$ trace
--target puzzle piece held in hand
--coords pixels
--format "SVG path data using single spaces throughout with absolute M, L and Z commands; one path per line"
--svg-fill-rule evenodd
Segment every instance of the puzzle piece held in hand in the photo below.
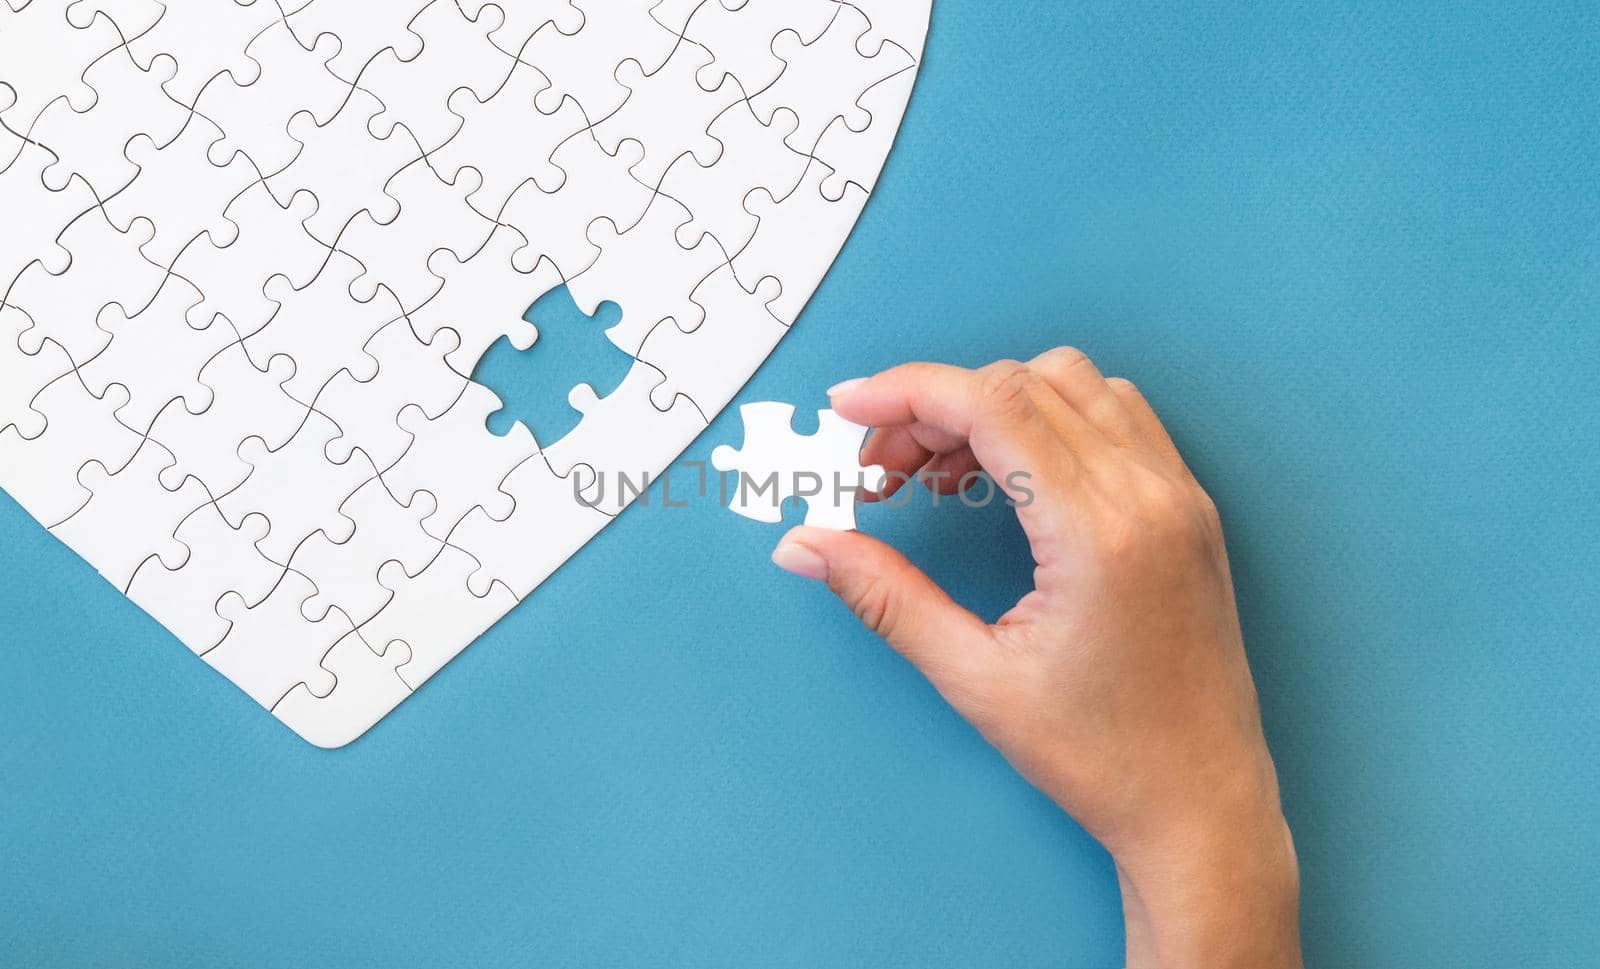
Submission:
M 881 489 L 885 479 L 883 467 L 861 465 L 859 456 L 868 428 L 844 420 L 831 410 L 818 411 L 819 429 L 814 435 L 799 435 L 792 429 L 793 405 L 775 402 L 745 404 L 739 409 L 745 426 L 745 441 L 741 450 L 724 445 L 713 450 L 712 463 L 721 472 L 737 472 L 737 481 L 729 485 L 730 509 L 752 520 L 774 524 L 782 521 L 782 503 L 792 498 L 802 498 L 807 504 L 806 524 L 831 529 L 854 530 L 856 493 Z

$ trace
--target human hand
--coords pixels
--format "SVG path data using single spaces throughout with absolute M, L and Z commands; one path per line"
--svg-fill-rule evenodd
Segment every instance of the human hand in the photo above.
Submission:
M 907 658 L 1020 772 L 1073 816 L 1112 853 L 1122 883 L 1130 967 L 1298 966 L 1298 875 L 1241 635 L 1221 528 L 1214 505 L 1186 466 L 1155 413 L 1130 382 L 1105 378 L 1081 352 L 1057 348 L 1025 364 L 1006 361 L 975 370 L 913 363 L 832 389 L 832 407 L 845 418 L 878 429 L 863 451 L 863 464 L 883 464 L 895 484 L 914 472 L 938 490 L 953 493 L 966 473 L 984 469 L 1014 501 L 1035 562 L 1035 588 L 992 626 L 959 605 L 900 553 L 865 534 L 798 527 L 786 535 L 772 557 L 784 569 L 826 582 L 859 618 Z

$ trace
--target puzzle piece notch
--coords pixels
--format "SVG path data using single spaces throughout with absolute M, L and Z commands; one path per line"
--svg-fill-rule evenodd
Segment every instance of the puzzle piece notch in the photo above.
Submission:
M 523 319 L 526 310 L 548 291 L 565 282 L 558 267 L 543 259 L 526 272 L 515 264 L 514 255 L 528 244 L 519 231 L 501 224 L 478 252 L 464 258 L 449 250 L 436 250 L 428 260 L 428 270 L 439 281 L 436 290 L 420 305 L 407 312 L 419 338 L 430 342 L 440 330 L 449 328 L 458 335 L 461 344 L 447 358 L 452 368 L 463 375 L 471 374 L 484 353 L 501 336 L 521 351 L 530 348 L 538 337 L 537 327 Z
M 423 52 L 425 40 L 412 26 L 426 6 L 440 5 L 432 0 L 386 0 L 380 3 L 351 3 L 346 0 L 312 0 L 286 15 L 285 20 L 302 46 L 309 48 L 324 36 L 332 36 L 339 41 L 339 51 L 328 65 L 340 77 L 353 77 L 380 52 L 391 49 L 401 62 L 413 61 Z M 270 0 L 252 0 L 256 3 L 268 3 Z
M 371 301 L 380 284 L 393 291 L 403 307 L 420 306 L 434 291 L 434 279 L 427 270 L 430 258 L 439 250 L 448 250 L 459 260 L 470 259 L 482 249 L 497 227 L 495 220 L 478 212 L 468 201 L 481 185 L 481 173 L 467 166 L 454 173 L 454 182 L 444 182 L 426 161 L 419 159 L 390 179 L 390 194 L 401 202 L 398 217 L 386 224 L 379 223 L 368 210 L 357 213 L 332 242 L 334 248 L 352 256 L 363 265 L 364 273 L 351 282 L 350 293 L 357 301 Z
M 105 309 L 115 303 L 126 317 L 138 317 L 149 307 L 161 289 L 167 272 L 144 257 L 143 248 L 154 235 L 154 227 L 147 219 L 135 219 L 127 232 L 116 229 L 99 209 L 92 209 L 70 223 L 60 236 L 62 244 L 70 246 L 74 256 L 68 268 L 58 275 L 51 275 L 39 261 L 28 265 L 13 283 L 5 301 L 22 308 L 39 307 L 40 313 L 32 327 L 22 333 L 18 343 L 24 353 L 35 354 L 46 341 L 60 345 L 75 362 L 88 363 L 105 349 L 113 336 L 97 322 Z
M 537 68 L 519 59 L 494 91 L 482 99 L 471 88 L 461 87 L 448 96 L 448 110 L 459 119 L 446 141 L 428 151 L 429 163 L 451 182 L 462 168 L 473 167 L 479 171 L 480 183 L 470 202 L 484 214 L 497 213 L 524 179 L 531 179 L 545 192 L 557 191 L 566 175 L 550 160 L 562 143 L 591 127 L 591 119 L 580 102 L 567 97 L 546 110 L 537 105 L 537 96 L 548 88 L 548 80 Z
M 4 65 L 6 74 L 0 81 L 0 105 L 9 101 L 0 113 L 12 130 L 28 132 L 46 105 L 60 97 L 66 99 L 74 112 L 88 112 L 95 104 L 99 94 L 83 77 L 86 67 L 125 42 L 111 18 L 97 12 L 81 26 L 69 20 L 62 2 L 30 4 L 6 18 L 0 33 L 0 65 Z
M 664 64 L 650 72 L 636 59 L 622 60 L 615 72 L 616 80 L 629 91 L 625 100 L 613 113 L 593 124 L 593 136 L 608 153 L 615 154 L 623 138 L 636 140 L 645 147 L 645 157 L 629 169 L 632 175 L 647 186 L 658 186 L 671 163 L 686 153 L 703 166 L 710 167 L 722 153 L 722 146 L 709 132 L 712 122 L 733 105 L 746 101 L 746 92 L 735 79 L 726 76 L 718 86 L 708 91 L 697 82 L 696 75 L 702 64 L 710 63 L 710 53 L 695 43 L 681 43 Z
M 848 184 L 840 201 L 829 201 L 821 189 L 832 170 L 813 159 L 798 185 L 786 197 L 778 198 L 765 189 L 754 189 L 745 200 L 745 207 L 759 222 L 747 245 L 730 260 L 735 273 L 747 290 L 768 275 L 780 279 L 784 292 L 770 304 L 771 311 L 781 322 L 793 326 L 809 297 L 815 292 L 834 261 L 826 253 L 840 248 L 851 231 L 869 195 L 860 186 Z M 832 247 L 815 244 L 818 239 L 836 240 Z
M 366 351 L 378 361 L 376 374 L 369 380 L 359 380 L 348 370 L 340 371 L 316 394 L 315 410 L 333 420 L 341 433 L 327 443 L 326 454 L 330 461 L 343 464 L 358 447 L 380 468 L 388 468 L 404 454 L 413 437 L 399 424 L 399 414 L 408 406 L 418 407 L 429 420 L 441 416 L 460 399 L 468 380 L 449 366 L 448 359 L 460 345 L 459 334 L 448 328 L 440 329 L 427 344 L 421 341 L 403 316 L 386 325 L 366 343 Z
M 382 107 L 373 95 L 358 88 L 351 93 L 345 107 L 324 124 L 319 124 L 312 113 L 302 110 L 289 119 L 287 134 L 301 146 L 291 162 L 279 171 L 265 176 L 265 181 L 276 197 L 283 199 L 302 189 L 310 192 L 318 199 L 318 210 L 307 222 L 307 229 L 318 239 L 335 238 L 342 227 L 364 209 L 380 224 L 387 225 L 400 215 L 400 202 L 388 190 L 393 177 L 426 154 L 411 131 L 398 123 L 387 138 L 375 138 L 367 128 L 367 120 Z M 352 153 L 351 145 L 361 145 L 361 151 Z
M 722 444 L 712 452 L 712 465 L 720 471 L 738 473 L 729 509 L 752 520 L 773 524 L 782 522 L 782 503 L 792 498 L 801 498 L 807 503 L 806 525 L 838 530 L 854 530 L 856 492 L 880 490 L 886 477 L 882 467 L 861 465 L 860 452 L 869 429 L 845 420 L 832 410 L 818 410 L 818 432 L 808 436 L 793 432 L 794 405 L 777 402 L 744 404 L 740 410 L 746 435 L 741 449 Z
M 770 86 L 784 70 L 785 62 L 772 51 L 773 40 L 782 32 L 792 31 L 804 42 L 814 42 L 837 17 L 839 5 L 835 0 L 784 0 L 780 2 L 707 0 L 696 6 L 683 31 L 684 36 L 707 49 L 712 59 L 698 71 L 698 83 L 706 90 L 714 90 L 728 78 L 733 77 L 749 92 L 760 92 Z
M 917 75 L 913 66 L 874 84 L 857 102 L 872 120 L 864 130 L 851 129 L 842 116 L 834 119 L 818 140 L 812 156 L 831 169 L 819 186 L 823 197 L 834 202 L 841 201 L 852 185 L 868 193 L 875 188 L 900 128 L 877 119 L 904 117 Z
M 331 379 L 347 369 L 357 381 L 369 381 L 377 374 L 379 363 L 367 348 L 374 333 L 406 315 L 394 294 L 380 285 L 373 299 L 363 303 L 350 296 L 350 285 L 363 274 L 364 268 L 350 256 L 335 251 L 324 269 L 305 287 L 296 289 L 289 278 L 278 274 L 267 281 L 264 293 L 277 307 L 271 318 L 259 326 L 239 331 L 252 359 L 264 361 L 283 353 L 296 362 L 296 372 L 284 388 L 293 397 L 308 405 Z
M 35 328 L 34 320 L 18 306 L 0 305 L 0 433 L 13 428 L 22 439 L 33 440 L 44 432 L 47 426 L 46 414 L 34 407 L 35 398 L 49 384 L 73 370 L 72 360 L 55 341 L 47 341 L 31 354 L 23 352 L 19 344 L 22 334 Z
M 317 199 L 309 192 L 299 190 L 281 205 L 264 184 L 257 182 L 235 197 L 224 211 L 224 217 L 240 228 L 236 238 L 227 245 L 220 245 L 206 232 L 191 239 L 171 266 L 171 272 L 189 281 L 202 296 L 188 311 L 190 325 L 201 329 L 219 314 L 227 318 L 240 332 L 254 334 L 268 322 L 277 307 L 264 291 L 270 278 L 281 275 L 293 290 L 307 289 L 329 261 L 331 251 L 308 233 L 305 223 L 318 209 Z
M 59 242 L 66 227 L 101 203 L 86 181 L 75 176 L 70 179 L 66 188 L 58 192 L 47 189 L 43 182 L 43 172 L 53 158 L 47 150 L 29 142 L 16 159 L 0 173 L 0 198 L 6 201 L 5 231 L 0 233 L 0 280 L 9 285 L 29 265 L 36 262 L 48 273 L 59 275 L 70 267 L 73 255 Z
M 74 27 L 85 28 L 90 26 L 96 16 L 104 16 L 112 22 L 122 37 L 132 39 L 138 38 L 151 29 L 160 19 L 165 11 L 164 5 L 156 0 L 71 0 L 66 6 L 65 17 Z M 21 0 L 19 8 L 28 5 L 32 0 Z
M 489 35 L 493 43 L 502 51 L 516 56 L 534 35 L 550 26 L 563 36 L 575 34 L 585 25 L 585 14 L 569 0 L 502 0 L 498 3 L 481 0 L 457 0 L 457 6 L 466 17 L 475 23 L 484 17 L 488 10 L 493 19 Z
M 516 268 L 529 272 L 546 260 L 558 268 L 564 279 L 576 277 L 593 265 L 601 252 L 587 234 L 596 220 L 605 219 L 620 227 L 634 227 L 654 201 L 655 191 L 632 176 L 631 171 L 644 157 L 644 147 L 636 140 L 624 139 L 614 154 L 608 154 L 592 137 L 568 138 L 551 157 L 551 161 L 561 172 L 562 180 L 555 190 L 542 189 L 534 179 L 523 180 L 494 218 L 501 224 L 516 229 L 527 241 L 512 257 Z
M 928 6 L 908 3 L 903 0 L 846 0 L 847 5 L 857 8 L 869 23 L 869 28 L 857 38 L 857 49 L 864 56 L 869 57 L 881 52 L 884 45 L 891 44 L 902 49 L 916 61 L 916 52 L 923 50 L 930 25 L 930 10 Z
M 616 79 L 614 70 L 624 56 L 632 55 L 650 73 L 663 63 L 682 40 L 681 34 L 669 29 L 650 14 L 658 0 L 610 0 L 583 4 L 584 23 L 576 33 L 569 35 L 547 29 L 535 32 L 522 47 L 518 59 L 542 66 L 551 84 L 536 95 L 536 105 L 542 112 L 553 113 L 568 97 L 584 107 L 592 118 L 606 117 L 617 109 L 629 93 Z
M 716 238 L 729 252 L 741 252 L 756 230 L 759 221 L 744 205 L 753 190 L 764 189 L 773 198 L 786 198 L 799 182 L 810 162 L 809 157 L 792 149 L 786 142 L 798 126 L 798 118 L 790 109 L 777 109 L 770 124 L 763 124 L 744 100 L 729 107 L 711 123 L 708 132 L 720 148 L 710 165 L 702 165 L 694 155 L 686 153 L 674 161 L 660 182 L 660 192 L 679 201 L 691 216 L 677 228 L 678 245 L 693 249 L 707 233 Z

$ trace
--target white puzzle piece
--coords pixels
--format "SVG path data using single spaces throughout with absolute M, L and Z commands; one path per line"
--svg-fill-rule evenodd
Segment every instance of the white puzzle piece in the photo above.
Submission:
M 29 264 L 12 284 L 6 302 L 25 311 L 32 306 L 48 308 L 18 340 L 23 353 L 37 353 L 45 341 L 55 342 L 79 363 L 87 363 L 106 348 L 112 336 L 98 322 L 104 308 L 115 302 L 125 314 L 136 316 L 149 306 L 166 277 L 167 272 L 144 257 L 141 247 L 153 237 L 154 227 L 146 220 L 135 220 L 127 233 L 114 228 L 98 207 L 83 214 L 62 232 L 62 244 L 71 246 L 75 256 L 65 272 L 53 276 L 40 261 Z
M 580 384 L 569 393 L 569 404 L 584 416 L 572 433 L 544 450 L 552 470 L 564 477 L 578 472 L 584 503 L 610 515 L 617 514 L 704 429 L 708 421 L 687 397 L 676 396 L 667 408 L 657 408 L 650 398 L 666 376 L 648 364 L 637 360 L 618 388 L 602 399 L 588 383 Z
M 855 527 L 855 503 L 858 492 L 881 490 L 885 476 L 882 467 L 861 465 L 859 455 L 869 428 L 846 421 L 831 410 L 818 411 L 819 429 L 814 435 L 799 435 L 792 430 L 793 405 L 775 402 L 745 404 L 739 409 L 746 433 L 742 449 L 721 445 L 713 451 L 712 464 L 720 472 L 731 472 L 726 483 L 731 509 L 752 520 L 767 523 L 781 523 L 783 502 L 801 497 L 807 505 L 806 525 L 847 531 Z
M 506 521 L 494 521 L 482 507 L 476 508 L 451 531 L 449 542 L 472 555 L 479 563 L 479 570 L 469 577 L 469 589 L 475 596 L 485 596 L 496 581 L 511 589 L 533 589 L 611 520 L 602 511 L 571 502 L 572 483 L 556 475 L 542 454 L 523 460 L 500 485 L 500 490 L 511 497 L 516 507 Z M 550 508 L 567 508 L 561 515 L 550 515 Z
M 233 525 L 251 514 L 264 514 L 272 525 L 270 533 L 258 546 L 273 561 L 288 563 L 298 545 L 319 529 L 336 542 L 348 541 L 356 524 L 343 510 L 344 502 L 355 490 L 378 474 L 367 455 L 358 450 L 342 465 L 327 460 L 325 448 L 339 430 L 325 416 L 312 412 L 290 441 L 273 450 L 261 437 L 247 438 L 238 448 L 239 455 L 252 469 L 240 486 L 217 499 L 218 506 Z
M 197 479 L 187 479 L 177 491 L 169 491 L 160 484 L 159 471 L 166 461 L 159 445 L 147 442 L 129 463 L 114 473 L 97 460 L 89 461 L 79 472 L 78 479 L 91 495 L 84 505 L 54 529 L 57 537 L 96 565 L 103 577 L 124 591 L 142 563 L 152 555 L 167 569 L 180 569 L 187 559 L 190 551 L 174 534 L 180 523 L 197 508 L 209 502 L 209 497 Z
M 301 605 L 303 614 L 314 622 L 323 619 L 331 607 L 362 620 L 375 616 L 387 603 L 390 593 L 377 583 L 378 570 L 389 561 L 397 561 L 410 573 L 420 572 L 439 552 L 445 542 L 426 533 L 421 524 L 437 507 L 429 492 L 416 492 L 409 505 L 403 504 L 376 477 L 357 489 L 340 509 L 356 523 L 352 536 L 343 542 L 336 542 L 321 530 L 312 535 L 296 550 L 289 565 L 312 580 L 318 591 Z
M 213 666 L 311 743 L 336 747 L 358 737 L 535 588 L 629 504 L 731 400 L 796 319 L 853 227 L 901 125 L 926 32 L 931 0 L 191 0 L 6 0 L 0 17 L 0 487 Z M 624 315 L 602 338 L 635 358 L 622 384 L 602 398 L 581 374 L 543 373 L 582 416 L 570 434 L 544 441 L 521 425 L 500 436 L 485 425 L 500 400 L 470 376 L 497 339 L 528 350 L 539 336 L 525 315 L 540 297 L 563 284 L 586 313 L 614 301 Z M 814 439 L 794 435 L 776 409 L 759 418 L 740 467 L 846 469 L 855 430 L 828 424 Z M 849 503 L 812 501 L 813 520 L 848 525 Z
M 25 438 L 15 425 L 0 432 L 0 471 L 4 476 L 6 491 L 40 522 L 50 526 L 61 524 L 90 497 L 78 480 L 78 472 L 92 460 L 111 470 L 118 470 L 135 454 L 142 440 L 140 434 L 117 420 L 117 412 L 130 401 L 126 386 L 110 385 L 100 399 L 90 394 L 74 371 L 46 384 L 32 400 L 32 408 L 45 415 L 45 430 L 31 438 Z
M 304 617 L 301 606 L 316 590 L 309 578 L 288 569 L 262 603 L 248 603 L 238 592 L 226 592 L 217 604 L 217 611 L 230 625 L 221 641 L 200 655 L 258 702 L 269 709 L 302 682 L 314 692 L 328 693 L 335 685 L 332 675 L 319 665 L 331 646 L 355 628 L 347 616 L 334 610 L 317 622 Z
M 615 155 L 606 153 L 592 137 L 581 135 L 566 140 L 550 158 L 563 176 L 554 188 L 543 188 L 532 177 L 522 182 L 498 213 L 497 222 L 518 230 L 527 241 L 513 255 L 513 264 L 527 272 L 546 260 L 568 279 L 582 273 L 598 258 L 599 250 L 588 238 L 589 227 L 600 218 L 625 229 L 635 225 L 655 196 L 651 188 L 631 176 L 631 169 L 643 156 L 643 146 L 633 140 L 622 140 Z
M 464 591 L 478 563 L 468 554 L 448 544 L 417 574 L 408 573 L 402 562 L 391 560 L 378 569 L 378 582 L 392 593 L 387 605 L 360 627 L 364 639 L 374 648 L 385 653 L 401 645 L 411 657 L 396 669 L 403 680 L 414 690 L 515 605 L 518 599 L 504 586 L 495 582 L 482 598 Z M 440 603 L 450 603 L 451 609 L 440 609 Z
M 322 747 L 337 747 L 362 734 L 409 695 L 412 688 L 399 676 L 398 667 L 410 660 L 409 650 L 402 644 L 394 644 L 381 654 L 367 644 L 358 631 L 352 631 L 335 643 L 319 663 L 332 685 L 318 694 L 308 681 L 299 683 L 271 709 L 277 717 L 307 741 Z
M 135 218 L 147 219 L 156 226 L 155 238 L 142 249 L 146 257 L 160 266 L 170 266 L 186 245 L 200 233 L 207 233 L 216 246 L 229 246 L 238 236 L 238 226 L 224 214 L 231 201 L 261 176 L 249 158 L 236 154 L 224 168 L 210 163 L 208 148 L 220 135 L 220 129 L 201 118 L 194 116 L 181 134 L 169 143 L 159 144 L 147 134 L 134 135 L 124 152 L 140 171 L 128 185 L 105 199 L 104 208 L 112 223 L 125 230 Z
M 168 402 L 149 427 L 148 436 L 169 452 L 173 461 L 160 473 L 163 486 L 177 490 L 186 478 L 198 478 L 213 495 L 227 494 L 239 486 L 250 473 L 252 467 L 240 457 L 240 446 L 247 437 L 258 437 L 271 449 L 281 448 L 303 427 L 309 408 L 287 396 L 282 387 L 295 372 L 294 360 L 284 355 L 273 356 L 258 370 L 242 344 L 234 343 L 213 357 L 200 371 L 199 383 L 212 390 L 212 404 L 199 414 L 191 413 L 181 397 Z
M 737 375 L 760 364 L 789 330 L 766 308 L 782 293 L 778 280 L 770 275 L 757 282 L 754 293 L 743 289 L 729 266 L 722 266 L 703 280 L 689 296 L 699 309 L 698 320 L 691 326 L 680 326 L 675 319 L 662 320 L 650 331 L 638 353 L 638 359 L 659 369 L 666 377 L 651 396 L 658 409 L 670 407 L 673 397 L 684 395 L 709 412 L 719 412 L 735 396 L 743 380 Z
M 211 79 L 194 103 L 195 111 L 215 124 L 220 134 L 207 151 L 212 163 L 224 165 L 241 151 L 263 172 L 274 173 L 288 165 L 297 155 L 301 146 L 287 131 L 291 117 L 306 111 L 317 125 L 329 123 L 351 94 L 350 86 L 325 67 L 338 50 L 338 39 L 326 34 L 318 37 L 314 48 L 305 48 L 284 23 L 276 22 L 253 37 L 245 49 L 245 54 L 262 66 L 260 76 L 250 83 L 224 71 Z
M 271 528 L 264 515 L 248 515 L 237 529 L 230 525 L 211 501 L 194 510 L 178 524 L 173 536 L 189 550 L 185 560 L 176 568 L 167 568 L 157 554 L 144 559 L 127 587 L 127 594 L 137 605 L 161 617 L 173 632 L 196 652 L 203 652 L 218 643 L 229 630 L 229 623 L 215 609 L 223 596 L 231 592 L 248 602 L 262 601 L 285 573 L 285 567 L 266 559 L 257 546 Z
M 43 183 L 43 174 L 54 158 L 44 147 L 29 143 L 9 166 L 0 171 L 0 202 L 4 202 L 5 231 L 0 232 L 0 284 L 9 285 L 23 269 L 34 262 L 51 274 L 64 273 L 71 263 L 71 256 L 59 239 L 68 225 L 99 203 L 87 182 L 74 176 L 62 191 L 51 191 Z
M 237 84 L 253 84 L 261 75 L 261 63 L 247 53 L 250 41 L 282 17 L 277 0 L 216 0 L 205 3 L 163 3 L 163 14 L 145 32 L 128 40 L 128 49 L 140 66 L 148 68 L 157 56 L 166 55 L 178 63 L 178 74 L 167 86 L 168 93 L 181 103 L 193 105 L 197 96 L 217 75 L 227 72 Z
M 766 89 L 784 71 L 784 62 L 772 52 L 772 41 L 781 32 L 792 31 L 805 42 L 815 41 L 838 14 L 840 4 L 832 0 L 789 0 L 783 3 L 748 2 L 744 0 L 709 0 L 698 4 L 684 31 L 685 37 L 705 47 L 712 55 L 712 62 L 699 70 L 699 84 L 709 90 L 715 89 L 725 77 L 732 76 L 752 94 Z M 918 4 L 904 4 L 914 10 Z
M 207 363 L 239 337 L 220 317 L 200 329 L 189 326 L 186 310 L 199 299 L 199 293 L 178 276 L 168 276 L 160 291 L 149 305 L 131 317 L 120 304 L 112 304 L 100 313 L 98 324 L 112 336 L 106 347 L 79 367 L 79 373 L 90 392 L 101 396 L 109 385 L 120 382 L 129 389 L 131 402 L 119 411 L 119 420 L 137 430 L 147 429 L 162 410 L 173 400 L 181 400 L 190 414 L 201 414 L 213 404 L 214 390 L 198 378 Z
M 75 174 L 96 188 L 103 197 L 114 194 L 129 183 L 139 171 L 124 153 L 134 135 L 144 133 L 157 145 L 165 145 L 181 131 L 191 111 L 171 98 L 162 87 L 176 72 L 176 63 L 169 58 L 158 58 L 149 71 L 141 69 L 122 48 L 106 54 L 89 67 L 84 76 L 99 94 L 91 110 L 79 114 L 66 97 L 57 98 L 44 108 L 27 135 L 55 155 L 57 160 L 42 172 L 46 187 L 61 191 Z
M 67 18 L 67 0 L 35 0 L 19 11 L 0 12 L 0 88 L 9 89 L 9 95 L 0 95 L 0 103 L 12 102 L 4 111 L 8 128 L 26 134 L 44 107 L 58 97 L 66 99 L 73 111 L 88 112 L 96 102 L 99 93 L 84 78 L 89 65 L 125 42 L 123 35 L 107 16 L 95 12 L 81 27 Z

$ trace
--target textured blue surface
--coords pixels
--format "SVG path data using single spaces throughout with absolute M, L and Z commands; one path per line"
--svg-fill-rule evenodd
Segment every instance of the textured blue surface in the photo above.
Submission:
M 1171 5 L 939 1 L 924 79 L 888 175 L 834 274 L 745 398 L 816 402 L 829 382 L 916 356 L 971 363 L 1073 342 L 1146 387 L 1225 511 L 1251 653 L 1303 863 L 1306 946 L 1315 966 L 1570 967 L 1600 951 L 1597 796 L 1600 791 L 1600 405 L 1600 29 L 1593 4 L 1309 5 Z M 204 666 L 5 500 L 0 500 L 0 661 L 0 949 L 14 966 L 291 966 L 1106 967 L 1121 957 L 1118 903 L 1110 861 L 820 591 L 774 572 L 764 558 L 778 534 L 706 504 L 634 510 L 363 741 L 331 754 L 305 746 Z M 1027 581 L 1025 550 L 1001 514 L 912 508 L 867 517 L 981 610 L 996 613 Z M 690 451 L 740 436 L 730 413 Z

